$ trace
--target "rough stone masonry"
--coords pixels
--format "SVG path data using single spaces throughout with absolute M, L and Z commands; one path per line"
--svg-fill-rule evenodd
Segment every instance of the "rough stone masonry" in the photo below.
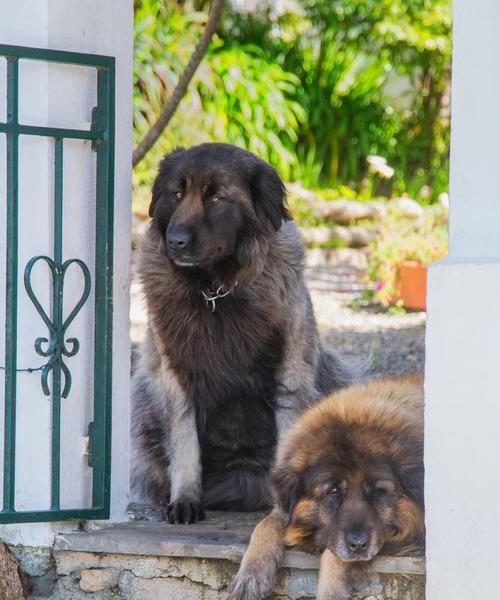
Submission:
M 60 534 L 51 548 L 29 548 L 16 546 L 11 549 L 26 579 L 27 599 L 82 600 L 226 600 L 229 583 L 236 572 L 254 526 L 261 514 L 209 513 L 207 520 L 192 526 L 166 524 L 153 520 L 157 517 L 152 510 L 146 520 L 144 512 L 135 511 L 134 516 L 142 519 L 94 530 Z M 370 569 L 357 588 L 355 600 L 424 600 L 424 559 L 419 557 L 379 557 L 370 564 Z M 287 551 L 284 558 L 284 565 L 279 574 L 274 598 L 282 600 L 298 600 L 315 597 L 319 562 L 318 558 L 298 551 Z M 10 597 L 1 597 L 1 600 L 21 600 L 23 596 Z

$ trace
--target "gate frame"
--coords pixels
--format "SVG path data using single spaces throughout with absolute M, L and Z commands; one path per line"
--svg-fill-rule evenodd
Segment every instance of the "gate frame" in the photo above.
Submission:
M 0 122 L 0 132 L 7 137 L 7 271 L 6 304 L 4 463 L 3 509 L 0 513 L 0 524 L 87 519 L 108 519 L 110 513 L 111 456 L 112 332 L 114 165 L 115 87 L 115 58 L 109 56 L 0 44 L 0 53 L 7 61 L 7 123 Z M 92 468 L 92 508 L 61 509 L 59 501 L 60 457 L 60 411 L 61 391 L 61 372 L 65 373 L 64 356 L 76 355 L 78 340 L 70 352 L 65 347 L 65 328 L 60 319 L 50 331 L 49 347 L 45 353 L 40 352 L 42 337 L 35 341 L 35 350 L 44 356 L 52 355 L 52 367 L 48 363 L 42 367 L 53 372 L 51 507 L 45 510 L 15 511 L 15 460 L 17 349 L 18 247 L 18 135 L 32 135 L 53 138 L 55 143 L 54 242 L 54 259 L 38 256 L 30 260 L 25 270 L 25 284 L 29 293 L 26 281 L 37 259 L 52 261 L 53 291 L 53 310 L 62 299 L 64 270 L 61 253 L 62 235 L 62 158 L 63 139 L 68 138 L 92 141 L 92 148 L 96 153 L 96 194 L 94 297 L 95 307 L 94 346 L 94 381 L 93 422 L 89 424 L 89 464 Z M 97 70 L 97 104 L 92 113 L 92 125 L 90 130 L 83 130 L 24 125 L 19 123 L 18 115 L 19 95 L 19 60 L 34 60 L 93 67 Z M 72 320 L 71 314 L 66 321 Z

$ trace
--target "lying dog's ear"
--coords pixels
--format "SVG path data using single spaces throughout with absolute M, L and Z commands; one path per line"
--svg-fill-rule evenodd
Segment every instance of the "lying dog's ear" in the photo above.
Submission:
M 290 473 L 289 469 L 283 468 L 276 468 L 272 475 L 272 482 L 276 500 L 281 511 L 287 515 L 287 525 L 289 525 L 292 519 L 294 511 L 300 499 L 303 492 L 301 478 L 295 474 Z
M 154 215 L 155 209 L 165 189 L 166 183 L 171 175 L 172 170 L 179 161 L 183 159 L 186 153 L 186 149 L 181 147 L 164 156 L 160 163 L 157 176 L 153 185 L 152 192 L 152 198 L 149 209 L 149 215 L 152 219 Z
M 269 220 L 276 231 L 280 228 L 283 220 L 287 221 L 291 219 L 291 215 L 285 204 L 286 194 L 286 190 L 284 185 L 277 173 L 272 167 L 263 161 L 259 161 L 259 164 L 254 172 L 250 183 L 253 205 L 258 218 L 262 221 Z
M 424 469 L 423 464 L 418 463 L 414 465 L 410 465 L 406 468 L 401 470 L 397 473 L 399 481 L 406 495 L 423 508 L 424 504 Z

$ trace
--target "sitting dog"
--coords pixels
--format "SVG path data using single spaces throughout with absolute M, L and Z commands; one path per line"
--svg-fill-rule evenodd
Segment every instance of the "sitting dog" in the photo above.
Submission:
M 271 593 L 275 574 L 280 564 L 285 545 L 321 555 L 317 600 L 348 600 L 352 593 L 352 581 L 361 566 L 375 557 L 379 552 L 402 555 L 422 552 L 424 540 L 423 488 L 423 388 L 421 379 L 415 376 L 409 378 L 377 380 L 365 385 L 356 385 L 332 395 L 306 411 L 281 441 L 272 475 L 273 488 L 276 504 L 273 512 L 260 523 L 254 532 L 229 596 L 230 600 L 260 600 Z
M 255 510 L 271 506 L 268 478 L 278 436 L 285 431 L 301 411 L 327 394 L 352 382 L 353 375 L 333 353 L 325 351 L 320 344 L 310 299 L 303 280 L 303 248 L 297 230 L 285 205 L 285 187 L 273 168 L 253 154 L 226 144 L 206 144 L 189 149 L 178 149 L 163 159 L 153 189 L 150 211 L 152 223 L 143 240 L 137 267 L 144 290 L 150 326 L 133 377 L 132 448 L 132 499 L 165 507 L 165 518 L 174 523 L 190 523 L 203 518 L 205 508 Z

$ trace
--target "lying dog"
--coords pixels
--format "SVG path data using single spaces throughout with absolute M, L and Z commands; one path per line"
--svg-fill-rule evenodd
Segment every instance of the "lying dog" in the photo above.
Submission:
M 166 506 L 165 517 L 171 522 L 189 523 L 204 517 L 203 508 L 254 510 L 270 507 L 271 501 L 267 479 L 278 435 L 287 429 L 299 412 L 321 397 L 351 382 L 353 377 L 336 356 L 321 347 L 309 297 L 303 278 L 303 247 L 285 204 L 285 188 L 273 168 L 252 154 L 226 144 L 207 144 L 193 148 L 177 150 L 163 159 L 153 190 L 150 212 L 152 223 L 142 242 L 138 270 L 143 285 L 150 325 L 133 378 L 132 438 L 134 447 L 132 467 L 132 495 L 135 500 Z
M 276 507 L 256 528 L 229 596 L 230 600 L 261 600 L 272 591 L 274 577 L 280 563 L 285 545 L 315 553 L 322 553 L 317 598 L 321 600 L 346 600 L 352 597 L 351 583 L 361 565 L 374 558 L 380 552 L 400 555 L 422 552 L 424 539 L 423 491 L 423 390 L 421 378 L 412 377 L 389 380 L 375 380 L 366 385 L 358 385 L 336 393 L 305 412 L 280 443 L 276 464 L 272 476 Z

